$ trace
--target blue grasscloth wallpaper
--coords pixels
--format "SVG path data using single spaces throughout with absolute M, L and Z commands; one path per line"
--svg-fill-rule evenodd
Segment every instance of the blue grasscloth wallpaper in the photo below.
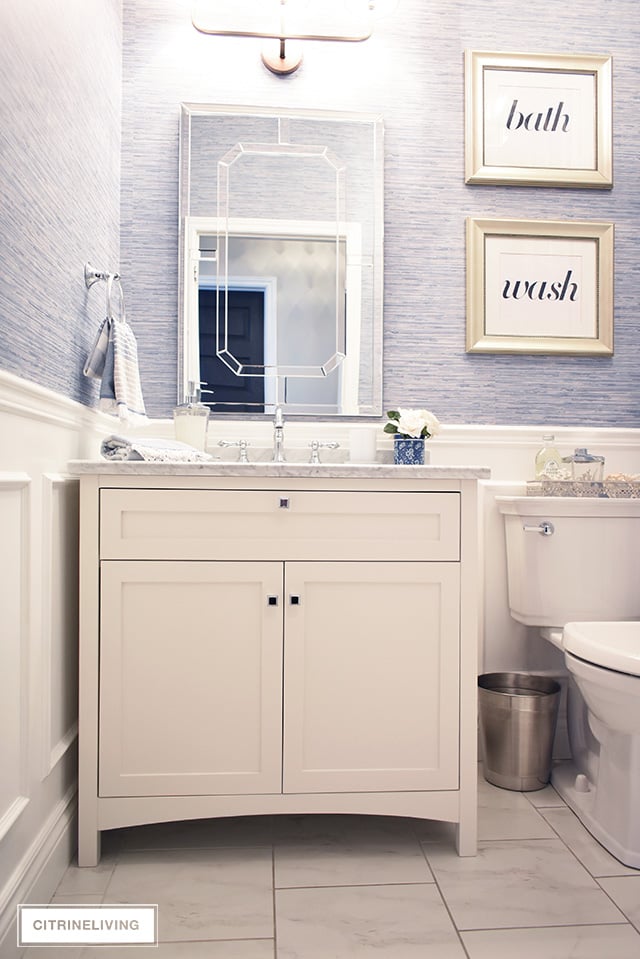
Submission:
M 2 5 L 3 37 L 1 126 L 4 194 L 2 211 L 3 269 L 0 285 L 0 366 L 93 406 L 96 388 L 82 379 L 81 368 L 103 308 L 101 294 L 84 289 L 81 273 L 84 259 L 112 267 L 119 253 L 130 318 L 138 338 L 143 389 L 151 416 L 167 416 L 176 400 L 178 311 L 178 108 L 182 101 L 367 111 L 383 114 L 385 126 L 385 247 L 384 406 L 427 406 L 451 424 L 539 424 L 640 427 L 640 324 L 637 319 L 640 126 L 637 121 L 639 23 L 636 0 L 584 0 L 568 7 L 549 0 L 398 0 L 395 14 L 364 44 L 306 44 L 302 70 L 285 79 L 272 76 L 261 66 L 259 40 L 208 37 L 197 33 L 190 24 L 190 0 L 123 0 L 122 65 L 119 58 L 120 4 L 117 0 L 92 0 L 92 18 L 83 17 L 84 4 L 71 0 L 57 20 L 45 0 Z M 615 353 L 614 357 L 482 356 L 465 354 L 465 217 L 601 220 L 615 222 Z M 464 185 L 463 50 L 611 54 L 614 62 L 614 189 L 609 191 Z M 44 30 L 33 31 L 34 15 L 47 17 Z
M 385 125 L 385 234 L 384 405 L 427 406 L 448 423 L 640 426 L 640 325 L 637 314 L 639 280 L 638 251 L 640 126 L 637 121 L 639 23 L 636 0 L 586 0 L 568 7 L 549 0 L 528 3 L 509 0 L 399 0 L 396 14 L 365 44 L 308 44 L 302 70 L 288 78 L 273 77 L 259 63 L 260 41 L 205 37 L 190 28 L 188 2 L 167 5 L 157 0 L 125 1 L 122 267 L 130 287 L 149 408 L 165 416 L 175 400 L 177 313 L 178 104 L 182 101 L 283 105 L 381 112 Z M 615 222 L 615 353 L 614 357 L 484 356 L 465 354 L 465 217 L 607 220 Z M 615 185 L 613 191 L 471 186 L 464 185 L 463 49 L 474 50 L 612 54 L 614 67 Z
M 0 239 L 2 254 L 0 273 L 0 368 L 92 406 L 97 388 L 81 372 L 105 305 L 103 293 L 84 285 L 83 268 L 87 260 L 100 269 L 116 269 L 119 255 L 119 192 L 121 104 L 121 13 L 119 0 L 70 0 L 61 5 L 42 0 L 0 3 L 0 89 Z

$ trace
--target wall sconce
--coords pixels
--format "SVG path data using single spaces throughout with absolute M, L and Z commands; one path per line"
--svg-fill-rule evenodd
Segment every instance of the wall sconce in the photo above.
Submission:
M 301 46 L 290 41 L 317 40 L 360 42 L 369 38 L 373 32 L 374 10 L 381 0 L 194 0 L 192 8 L 192 24 L 199 32 L 212 35 L 258 37 L 273 41 L 262 50 L 262 61 L 268 69 L 279 76 L 295 72 L 302 60 Z

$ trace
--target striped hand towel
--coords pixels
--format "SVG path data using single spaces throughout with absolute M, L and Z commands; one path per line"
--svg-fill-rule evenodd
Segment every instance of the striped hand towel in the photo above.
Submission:
M 112 321 L 107 317 L 102 322 L 99 328 L 93 345 L 85 364 L 83 371 L 85 376 L 96 379 L 101 379 L 103 375 L 110 334 L 110 326 Z
M 118 416 L 122 422 L 139 423 L 147 420 L 139 375 L 136 340 L 129 324 L 125 321 L 107 317 L 101 325 L 91 352 L 84 367 L 84 375 L 101 380 L 100 397 L 99 405 L 101 410 Z

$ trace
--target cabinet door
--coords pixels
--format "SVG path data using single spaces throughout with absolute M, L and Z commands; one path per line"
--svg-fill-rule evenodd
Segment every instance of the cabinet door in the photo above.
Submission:
M 146 796 L 281 792 L 282 563 L 104 562 L 101 568 L 100 702 L 100 796 Z M 278 605 L 270 605 L 269 596 L 278 597 Z
M 285 617 L 284 792 L 295 792 L 457 789 L 458 783 L 459 682 L 459 564 L 437 563 L 290 563 L 285 564 Z

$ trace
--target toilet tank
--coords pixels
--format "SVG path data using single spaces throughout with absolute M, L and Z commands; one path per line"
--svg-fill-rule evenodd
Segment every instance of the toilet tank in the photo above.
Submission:
M 504 496 L 495 499 L 503 516 L 506 540 L 509 603 L 511 615 L 518 621 L 527 625 L 563 627 L 569 621 L 640 619 L 640 499 Z M 537 531 L 548 524 L 549 536 Z

